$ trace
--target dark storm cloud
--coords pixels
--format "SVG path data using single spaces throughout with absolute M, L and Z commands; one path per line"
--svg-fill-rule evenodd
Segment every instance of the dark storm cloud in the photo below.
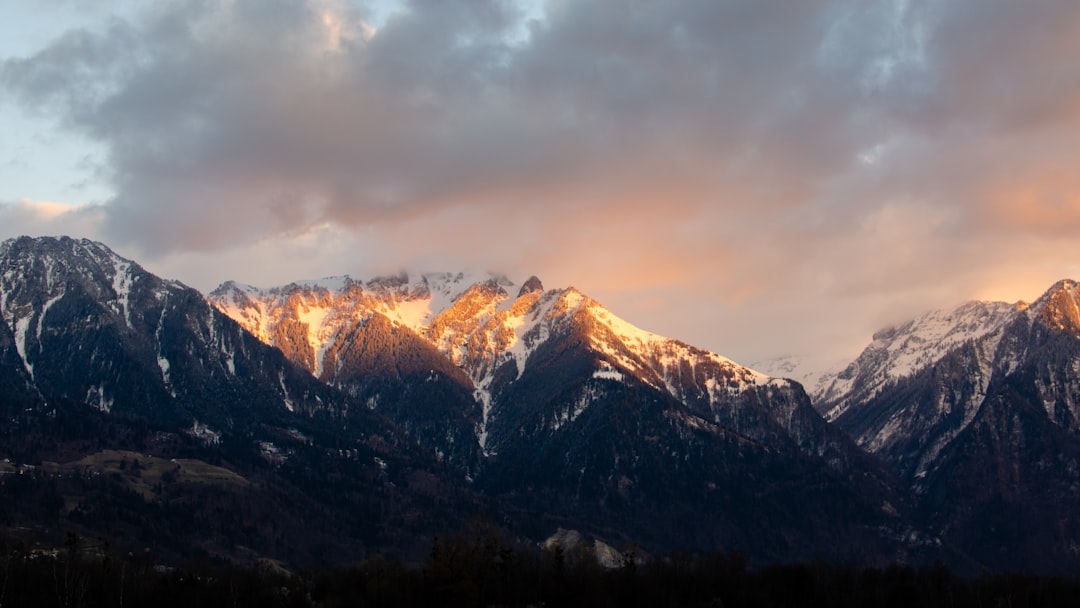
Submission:
M 1080 146 L 1080 8 L 1072 1 L 905 0 L 768 2 L 697 0 L 650 2 L 549 0 L 533 21 L 524 4 L 506 1 L 408 1 L 374 31 L 374 7 L 342 1 L 168 0 L 128 21 L 115 19 L 64 34 L 36 53 L 2 63 L 2 87 L 28 107 L 103 145 L 115 197 L 104 209 L 106 237 L 152 252 L 222 251 L 284 235 L 299 239 L 329 227 L 368 242 L 389 258 L 444 260 L 443 251 L 482 266 L 500 263 L 559 274 L 607 293 L 669 284 L 724 307 L 781 317 L 780 293 L 793 289 L 820 299 L 847 298 L 806 312 L 824 319 L 860 305 L 904 306 L 905 299 L 962 297 L 1041 237 L 1067 248 L 1080 220 L 1080 179 L 1073 168 Z M 654 328 L 685 336 L 685 327 Z

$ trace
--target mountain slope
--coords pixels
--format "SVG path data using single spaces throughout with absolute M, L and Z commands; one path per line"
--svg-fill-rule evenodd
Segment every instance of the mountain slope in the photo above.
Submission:
M 594 525 L 616 527 L 649 546 L 676 546 L 701 550 L 723 545 L 766 559 L 825 557 L 867 560 L 898 549 L 877 535 L 880 527 L 902 528 L 900 520 L 887 517 L 880 506 L 896 497 L 850 449 L 850 444 L 821 421 L 798 385 L 765 377 L 716 355 L 635 329 L 574 290 L 559 290 L 539 296 L 518 327 L 527 356 L 519 374 L 518 357 L 505 358 L 485 383 L 491 392 L 486 449 L 489 457 L 479 485 L 520 504 L 537 504 L 554 513 L 571 514 Z M 845 465 L 845 477 L 826 460 L 833 457 Z

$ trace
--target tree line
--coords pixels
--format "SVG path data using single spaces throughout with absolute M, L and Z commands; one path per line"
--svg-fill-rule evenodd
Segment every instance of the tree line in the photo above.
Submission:
M 376 555 L 354 566 L 289 572 L 266 560 L 243 566 L 203 561 L 172 567 L 156 564 L 150 555 L 122 551 L 103 541 L 69 533 L 62 547 L 45 550 L 12 537 L 0 537 L 0 606 L 33 606 L 67 608 L 118 607 L 256 606 L 298 608 L 446 606 L 455 607 L 490 606 L 674 607 L 791 606 L 817 607 L 894 606 L 1048 607 L 1080 605 L 1080 579 L 1040 577 L 1020 574 L 996 574 L 972 578 L 956 576 L 943 567 L 913 567 L 900 565 L 878 568 L 815 563 L 752 565 L 741 555 L 731 553 L 681 554 L 644 558 L 631 549 L 624 552 L 617 567 L 601 567 L 589 545 L 540 549 L 514 542 L 493 526 L 480 526 L 467 533 L 433 539 L 429 555 L 419 564 Z

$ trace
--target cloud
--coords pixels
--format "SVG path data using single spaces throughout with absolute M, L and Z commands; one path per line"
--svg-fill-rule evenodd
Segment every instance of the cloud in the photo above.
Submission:
M 797 348 L 817 348 L 837 323 L 867 326 L 931 300 L 944 306 L 969 296 L 1042 238 L 1057 244 L 1039 251 L 1066 257 L 1080 219 L 1080 183 L 1073 175 L 1080 139 L 1080 9 L 1071 1 L 810 0 L 787 4 L 693 0 L 651 3 L 546 1 L 540 8 L 507 0 L 401 2 L 399 10 L 342 0 L 166 0 L 124 19 L 114 18 L 58 35 L 48 46 L 0 64 L 0 84 L 21 103 L 104 147 L 114 198 L 95 211 L 103 238 L 196 271 L 192 260 L 217 256 L 236 260 L 269 259 L 299 273 L 301 264 L 270 253 L 276 247 L 291 252 L 312 234 L 322 235 L 327 253 L 302 256 L 311 272 L 412 265 L 503 267 L 585 287 L 633 320 L 636 313 L 658 322 L 649 328 L 692 340 L 709 325 L 708 346 L 722 350 L 727 339 L 755 357 L 794 339 Z M 670 316 L 657 315 L 657 286 L 669 291 Z M 1069 266 L 1046 264 L 1047 277 Z
M 105 209 L 99 205 L 76 205 L 57 202 L 24 199 L 14 202 L 0 201 L 0 226 L 4 226 L 0 234 L 0 239 L 25 234 L 92 234 L 98 231 L 105 215 Z
M 767 197 L 802 195 L 824 167 L 844 162 L 846 142 L 829 134 L 815 113 L 839 114 L 845 109 L 818 103 L 822 87 L 803 74 L 798 60 L 813 50 L 819 33 L 800 26 L 813 10 L 808 2 L 778 16 L 763 8 L 724 9 L 705 3 L 627 9 L 620 4 L 552 4 L 544 22 L 534 22 L 527 43 L 514 45 L 506 40 L 522 14 L 504 2 L 416 3 L 390 18 L 374 36 L 358 10 L 332 2 L 238 2 L 227 3 L 170 2 L 132 22 L 112 21 L 98 31 L 71 31 L 34 56 L 5 62 L 4 79 L 26 102 L 58 112 L 71 127 L 107 144 L 117 198 L 110 207 L 109 230 L 115 235 L 166 248 L 207 248 L 330 221 L 350 226 L 402 220 L 437 209 L 465 205 L 603 205 L 617 212 L 623 198 L 642 190 L 696 190 L 675 204 L 714 205 L 722 181 L 746 182 L 777 169 L 788 175 L 783 192 L 759 193 Z M 811 130 L 815 150 L 791 144 L 783 133 Z M 224 215 L 221 230 L 205 229 L 208 214 Z M 777 96 L 772 83 L 788 80 L 791 91 Z

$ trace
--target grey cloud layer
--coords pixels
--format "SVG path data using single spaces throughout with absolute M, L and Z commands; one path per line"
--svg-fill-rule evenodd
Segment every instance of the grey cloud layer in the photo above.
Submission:
M 521 15 L 502 2 L 415 2 L 369 39 L 360 26 L 363 10 L 333 3 L 240 1 L 228 3 L 171 1 L 134 23 L 114 21 L 95 31 L 72 31 L 32 57 L 6 61 L 3 81 L 28 104 L 56 111 L 69 126 L 107 144 L 117 195 L 112 216 L 117 233 L 143 234 L 163 247 L 215 247 L 223 236 L 200 231 L 199 242 L 182 229 L 154 235 L 152 226 L 164 215 L 183 226 L 201 211 L 226 208 L 246 220 L 252 234 L 331 219 L 348 224 L 398 219 L 446 205 L 486 203 L 507 205 L 596 198 L 598 190 L 617 200 L 654 181 L 671 181 L 677 193 L 689 187 L 695 196 L 671 204 L 727 204 L 752 195 L 765 175 L 783 175 L 781 193 L 757 193 L 769 203 L 807 202 L 766 199 L 808 194 L 815 182 L 843 168 L 866 137 L 857 123 L 865 101 L 845 71 L 862 69 L 821 46 L 830 35 L 829 8 L 806 1 L 783 7 L 773 3 L 551 3 L 546 21 L 527 24 L 532 37 L 517 46 L 506 41 Z M 841 38 L 833 46 L 860 42 Z
M 214 251 L 329 224 L 353 231 L 376 227 L 390 256 L 410 234 L 404 258 L 457 248 L 510 264 L 549 268 L 612 286 L 707 275 L 715 285 L 712 300 L 736 307 L 790 288 L 879 297 L 885 290 L 940 289 L 961 274 L 973 282 L 1033 238 L 1058 239 L 1064 248 L 1080 223 L 1080 180 L 1073 166 L 1080 149 L 1080 5 L 1068 0 L 953 0 L 801 1 L 545 2 L 543 19 L 523 23 L 523 8 L 509 1 L 411 1 L 373 33 L 369 6 L 341 1 L 167 0 L 130 21 L 114 20 L 65 34 L 35 54 L 3 61 L 2 86 L 23 103 L 104 145 L 115 197 L 105 208 L 105 236 L 155 252 Z

